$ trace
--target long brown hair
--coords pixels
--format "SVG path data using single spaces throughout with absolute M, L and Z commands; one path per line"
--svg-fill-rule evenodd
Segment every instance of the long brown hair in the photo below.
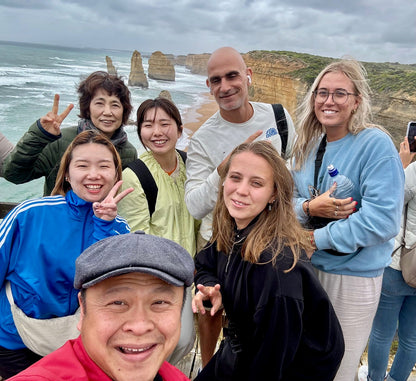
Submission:
M 267 207 L 262 211 L 245 241 L 242 250 L 242 257 L 247 261 L 258 264 L 261 253 L 268 248 L 273 250 L 272 262 L 274 262 L 284 246 L 289 246 L 293 252 L 294 260 L 292 268 L 298 260 L 301 250 L 312 251 L 312 247 L 305 231 L 297 220 L 293 205 L 293 196 L 294 182 L 285 162 L 271 144 L 265 141 L 258 141 L 250 143 L 243 143 L 233 150 L 221 176 L 221 184 L 226 180 L 232 160 L 238 160 L 237 155 L 244 152 L 250 152 L 265 159 L 272 169 L 275 192 L 275 201 L 271 204 L 271 210 Z M 224 202 L 224 189 L 220 187 L 213 217 L 213 233 L 211 243 L 216 241 L 218 250 L 229 253 L 233 245 L 235 224 Z
M 120 156 L 111 141 L 103 134 L 95 130 L 87 130 L 78 134 L 67 148 L 61 160 L 54 189 L 52 191 L 51 195 L 65 195 L 68 191 L 72 189 L 70 183 L 66 179 L 70 164 L 72 160 L 73 152 L 74 148 L 81 145 L 90 143 L 101 144 L 107 147 L 112 154 L 116 171 L 116 182 L 120 180 L 122 176 L 122 168 Z

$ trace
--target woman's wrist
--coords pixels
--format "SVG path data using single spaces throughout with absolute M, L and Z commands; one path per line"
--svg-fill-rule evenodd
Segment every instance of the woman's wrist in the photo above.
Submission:
M 310 202 L 311 200 L 309 199 L 307 200 L 303 203 L 303 207 L 305 214 L 309 217 L 311 217 L 310 210 Z

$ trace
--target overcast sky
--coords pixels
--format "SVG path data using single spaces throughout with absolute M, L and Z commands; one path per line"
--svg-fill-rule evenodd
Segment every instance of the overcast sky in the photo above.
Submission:
M 232 46 L 244 53 L 253 50 L 286 50 L 338 58 L 344 55 L 350 55 L 362 61 L 416 63 L 416 0 L 113 0 L 0 0 L 0 40 L 39 43 L 67 46 L 105 48 L 145 52 L 160 50 L 165 53 L 182 54 L 211 52 L 222 46 Z

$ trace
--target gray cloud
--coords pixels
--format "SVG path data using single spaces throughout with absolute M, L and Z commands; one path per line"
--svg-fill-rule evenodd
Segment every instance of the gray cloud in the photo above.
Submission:
M 80 47 L 106 48 L 131 50 L 136 49 L 143 52 L 161 50 L 167 53 L 181 54 L 211 52 L 221 46 L 230 45 L 243 52 L 254 50 L 287 50 L 336 57 L 348 54 L 364 61 L 390 61 L 406 63 L 416 63 L 416 2 L 412 0 L 351 0 L 347 2 L 316 0 L 222 0 L 215 2 L 204 0 L 154 0 L 102 0 L 98 1 L 86 0 L 0 0 L 0 40 L 44 43 Z

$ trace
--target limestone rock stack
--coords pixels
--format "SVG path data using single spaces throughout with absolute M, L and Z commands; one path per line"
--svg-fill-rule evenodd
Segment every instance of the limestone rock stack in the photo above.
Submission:
M 179 55 L 175 57 L 174 62 L 175 65 L 184 66 L 186 66 L 186 62 L 187 56 L 183 55 Z
M 159 97 L 161 98 L 165 98 L 173 102 L 170 92 L 167 90 L 163 90 L 159 93 Z
M 152 53 L 151 57 L 149 59 L 148 74 L 149 78 L 160 80 L 175 81 L 175 71 L 174 66 L 166 56 L 160 51 L 157 51 Z
M 194 74 L 206 75 L 207 73 L 207 63 L 209 58 L 211 54 L 207 53 L 202 53 L 204 54 L 189 54 L 186 58 L 185 66 Z
M 175 61 L 175 56 L 172 54 L 165 54 L 165 56 L 173 65 L 175 64 L 174 59 Z
M 139 86 L 144 88 L 148 88 L 148 81 L 145 73 L 144 72 L 141 55 L 137 50 L 134 50 L 131 60 L 131 69 L 129 77 L 128 84 L 130 86 Z
M 107 72 L 111 75 L 117 75 L 117 72 L 112 62 L 112 59 L 108 56 L 106 56 Z

